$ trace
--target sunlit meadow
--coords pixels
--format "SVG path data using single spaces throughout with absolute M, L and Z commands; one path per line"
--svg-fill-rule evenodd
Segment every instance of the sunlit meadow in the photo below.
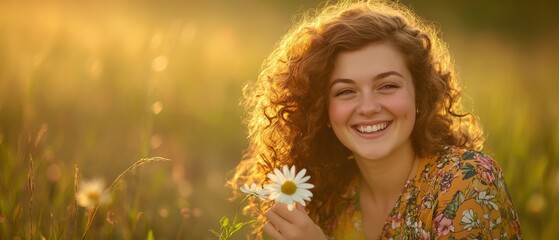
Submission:
M 239 105 L 242 83 L 256 78 L 261 62 L 296 17 L 295 12 L 319 6 L 319 1 L 219 1 L 85 1 L 81 3 L 58 1 L 0 1 L 0 239 L 81 239 L 87 227 L 88 210 L 76 204 L 75 196 L 79 182 L 100 178 L 109 184 L 141 158 L 162 157 L 172 160 L 149 163 L 128 172 L 110 191 L 110 201 L 100 205 L 86 239 L 214 239 L 209 229 L 218 229 L 222 215 L 233 215 L 240 199 L 230 203 L 231 190 L 224 186 L 227 173 L 233 169 L 246 145 L 246 133 L 241 121 L 243 112 Z M 424 17 L 437 22 L 453 53 L 466 94 L 464 101 L 481 119 L 487 135 L 486 151 L 501 164 L 512 196 L 519 211 L 522 228 L 526 239 L 552 239 L 559 235 L 559 170 L 559 105 L 558 82 L 559 30 L 552 9 L 558 9 L 556 2 L 525 6 L 520 3 L 490 4 L 480 1 L 457 3 L 404 1 Z

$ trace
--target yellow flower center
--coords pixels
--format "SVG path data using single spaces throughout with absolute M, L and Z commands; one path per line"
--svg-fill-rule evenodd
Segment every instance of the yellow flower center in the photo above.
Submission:
M 87 193 L 87 195 L 88 199 L 94 202 L 98 202 L 100 198 L 100 194 L 97 192 L 91 192 Z
M 291 195 L 295 193 L 297 189 L 297 186 L 291 181 L 286 181 L 281 185 L 281 189 L 282 193 L 289 195 Z

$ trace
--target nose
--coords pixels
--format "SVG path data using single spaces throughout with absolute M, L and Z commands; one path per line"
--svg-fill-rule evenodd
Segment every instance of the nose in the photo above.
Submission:
M 380 103 L 373 94 L 363 94 L 360 98 L 358 108 L 358 113 L 364 115 L 368 115 L 380 112 L 382 108 Z

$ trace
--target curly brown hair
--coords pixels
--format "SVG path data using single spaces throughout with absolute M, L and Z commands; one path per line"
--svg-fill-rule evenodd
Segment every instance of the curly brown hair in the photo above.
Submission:
M 236 190 L 241 183 L 264 183 L 267 173 L 282 165 L 294 165 L 299 168 L 306 168 L 314 186 L 313 199 L 307 206 L 310 215 L 326 234 L 331 234 L 336 223 L 338 215 L 336 207 L 347 200 L 342 196 L 350 182 L 360 173 L 354 161 L 348 160 L 351 152 L 339 142 L 331 129 L 327 127 L 328 119 L 327 104 L 328 80 L 334 65 L 334 60 L 339 52 L 356 50 L 375 42 L 388 42 L 397 47 L 405 59 L 413 78 L 418 114 L 411 136 L 415 153 L 421 157 L 435 155 L 446 146 L 458 146 L 481 151 L 483 140 L 482 131 L 475 117 L 468 113 L 462 113 L 461 90 L 447 47 L 437 35 L 436 27 L 419 18 L 409 9 L 397 3 L 374 1 L 346 2 L 327 5 L 321 9 L 304 15 L 277 44 L 274 51 L 264 61 L 258 80 L 245 86 L 243 105 L 247 111 L 246 122 L 248 130 L 249 146 L 229 183 Z M 258 218 L 264 218 L 257 213 L 269 207 L 268 203 L 257 204 L 253 200 L 245 209 Z

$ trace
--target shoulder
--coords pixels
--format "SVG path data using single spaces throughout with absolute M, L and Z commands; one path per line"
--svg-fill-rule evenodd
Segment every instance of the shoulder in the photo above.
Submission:
M 436 158 L 436 173 L 433 174 L 438 178 L 445 178 L 452 174 L 453 178 L 460 177 L 460 180 L 469 182 L 474 181 L 479 184 L 486 185 L 494 183 L 496 179 L 502 178 L 502 172 L 498 163 L 490 156 L 482 152 L 454 147 L 446 147 Z
M 447 166 L 452 166 L 452 164 L 459 164 L 468 161 L 468 163 L 486 167 L 492 167 L 498 164 L 493 159 L 493 158 L 485 153 L 480 151 L 466 149 L 462 148 L 454 147 L 445 147 L 437 156 L 437 161 L 440 166 L 439 167 Z
M 432 163 L 437 164 L 433 173 L 435 187 L 431 189 L 435 198 L 435 205 L 433 214 L 434 228 L 437 236 L 453 236 L 457 238 L 471 236 L 483 236 L 487 234 L 494 236 L 506 236 L 514 238 L 521 236 L 516 211 L 499 166 L 491 157 L 482 152 L 456 148 L 448 148 Z
M 506 198 L 510 198 L 502 173 L 501 169 L 497 162 L 483 152 L 453 147 L 448 147 L 438 156 L 434 160 L 431 172 L 431 179 L 435 186 L 431 190 L 434 196 L 437 196 L 439 202 L 446 203 L 456 201 L 457 196 L 462 199 L 466 196 L 483 196 L 490 193 L 502 195 Z

